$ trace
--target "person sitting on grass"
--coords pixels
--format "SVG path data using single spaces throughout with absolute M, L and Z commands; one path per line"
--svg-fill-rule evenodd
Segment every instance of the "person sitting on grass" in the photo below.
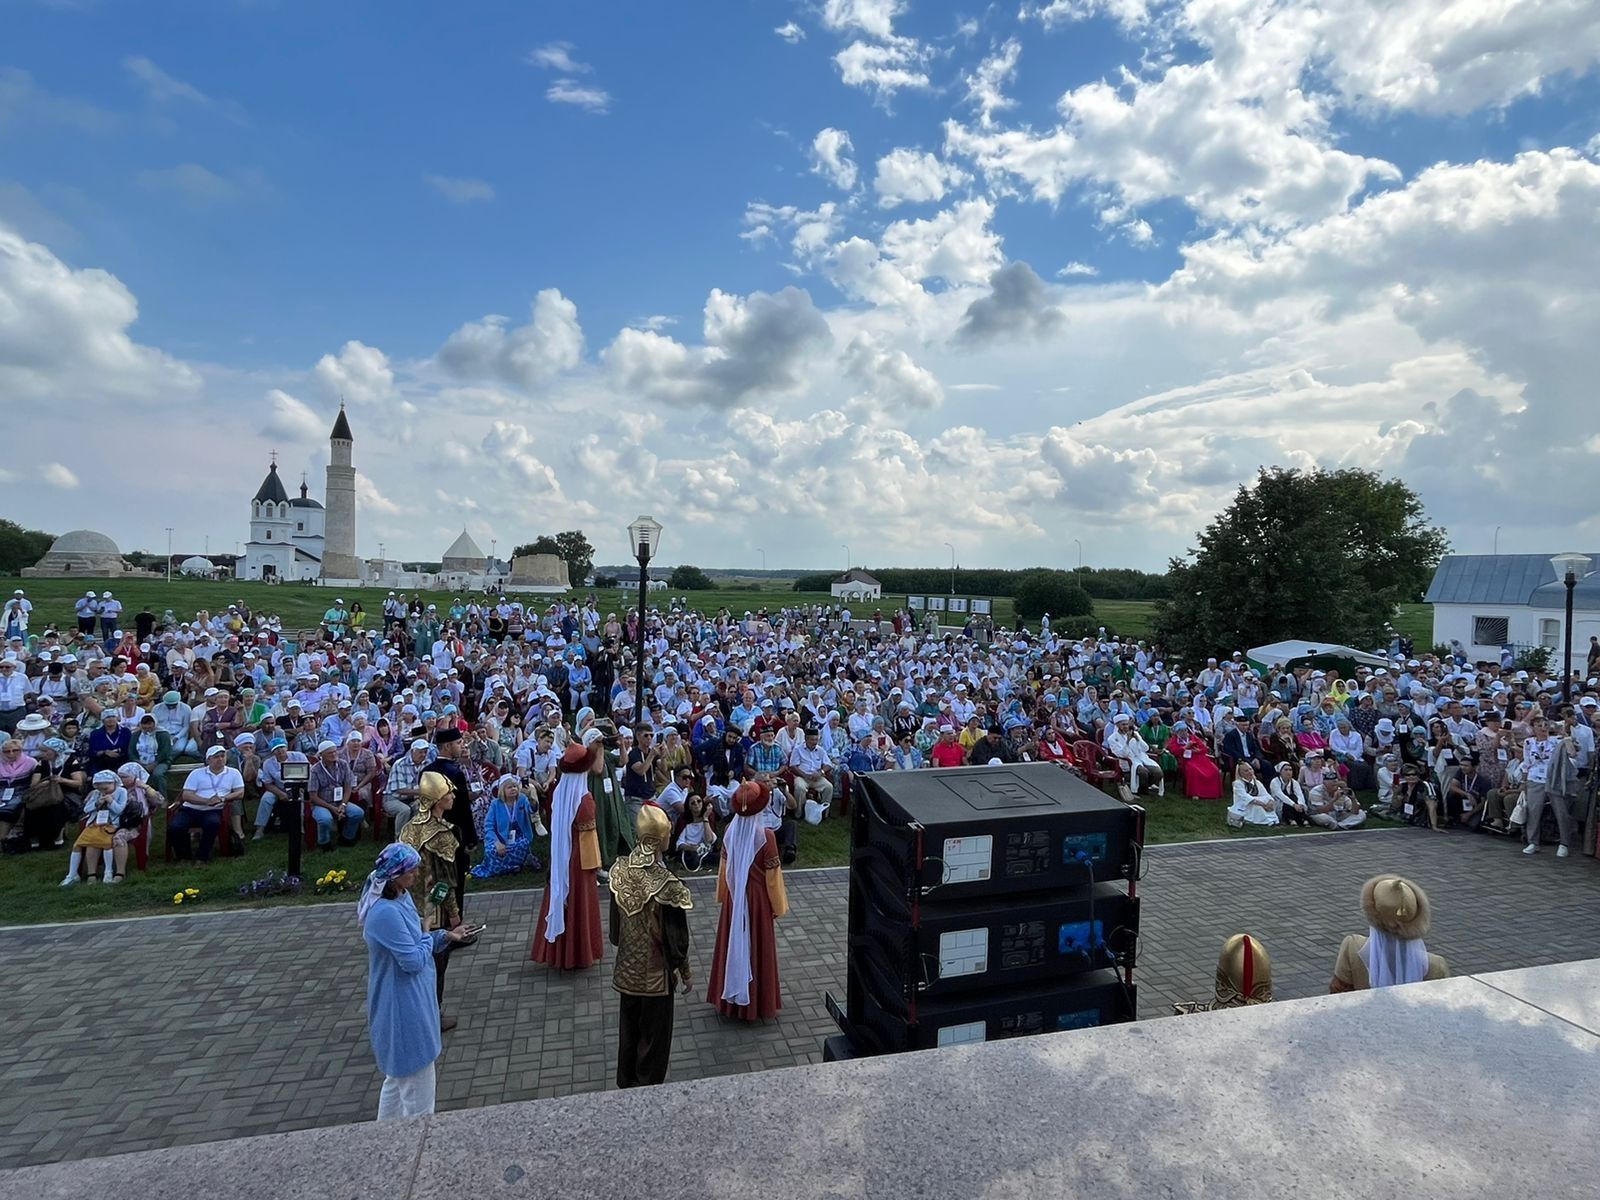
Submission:
M 1247 761 L 1241 761 L 1238 766 L 1233 787 L 1233 802 L 1226 815 L 1227 824 L 1235 829 L 1245 825 L 1276 826 L 1279 822 L 1275 803 L 1268 788 L 1258 780 L 1253 766 Z
M 60 886 L 66 887 L 78 884 L 80 867 L 86 864 L 90 882 L 99 882 L 100 859 L 104 856 L 104 882 L 108 884 L 120 881 L 115 875 L 112 851 L 115 837 L 127 800 L 127 792 L 120 786 L 117 774 L 110 770 L 100 770 L 92 777 L 93 788 L 86 798 L 84 808 L 85 826 L 74 843 L 70 856 L 68 871 Z
M 1364 823 L 1367 815 L 1342 779 L 1335 774 L 1324 776 L 1323 781 L 1308 794 L 1307 805 L 1310 823 L 1324 828 L 1343 830 L 1355 829 Z
M 474 878 L 486 879 L 499 875 L 519 873 L 525 867 L 538 871 L 543 865 L 531 852 L 534 833 L 532 807 L 522 788 L 522 782 L 514 773 L 501 776 L 495 789 L 495 796 L 486 813 L 483 837 L 483 859 L 469 871 Z
M 1310 816 L 1307 793 L 1295 775 L 1292 764 L 1286 761 L 1278 764 L 1276 776 L 1272 781 L 1269 789 L 1277 805 L 1280 822 L 1286 825 L 1291 824 L 1308 825 Z

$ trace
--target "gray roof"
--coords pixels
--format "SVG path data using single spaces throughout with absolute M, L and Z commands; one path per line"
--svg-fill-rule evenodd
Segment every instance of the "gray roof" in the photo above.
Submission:
M 1556 579 L 1549 555 L 1518 554 L 1514 555 L 1449 555 L 1442 558 L 1424 600 L 1434 604 L 1469 604 L 1528 605 L 1544 608 L 1562 608 L 1565 602 L 1565 587 Z M 1600 574 L 1591 573 L 1579 582 L 1575 595 L 1575 606 L 1586 609 L 1600 607 Z M 1586 552 L 1599 566 L 1600 553 Z
M 288 500 L 287 494 L 278 475 L 275 461 L 269 467 L 269 471 L 254 497 L 254 501 L 258 503 L 282 503 Z

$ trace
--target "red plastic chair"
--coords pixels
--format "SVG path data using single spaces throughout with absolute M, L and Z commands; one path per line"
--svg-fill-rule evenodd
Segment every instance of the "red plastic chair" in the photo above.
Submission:
M 1123 773 L 1120 762 L 1115 758 L 1104 753 L 1101 747 L 1089 740 L 1081 740 L 1073 744 L 1073 751 L 1085 779 L 1099 788 L 1108 783 L 1119 787 L 1123 781 Z

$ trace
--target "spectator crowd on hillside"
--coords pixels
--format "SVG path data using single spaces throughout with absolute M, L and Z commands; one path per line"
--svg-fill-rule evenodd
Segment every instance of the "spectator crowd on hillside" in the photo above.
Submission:
M 1112 636 L 1059 637 L 1047 617 L 1032 628 L 940 627 L 907 611 L 856 613 L 835 604 L 701 614 L 683 598 L 662 598 L 646 617 L 644 678 L 637 672 L 638 612 L 602 612 L 595 600 L 528 605 L 509 597 L 459 597 L 443 606 L 392 594 L 376 620 L 334 596 L 318 629 L 295 631 L 241 603 L 184 619 L 145 610 L 125 626 L 114 596 L 85 596 L 74 621 L 49 624 L 20 595 L 7 605 L 9 640 L 0 669 L 0 838 L 9 851 L 73 844 L 68 877 L 120 879 L 130 849 L 170 795 L 168 825 L 178 858 L 240 848 L 284 820 L 285 763 L 307 762 L 314 840 L 328 848 L 374 825 L 401 827 L 418 813 L 417 775 L 441 750 L 441 733 L 476 785 L 475 821 L 486 848 L 473 873 L 482 877 L 535 866 L 557 760 L 569 742 L 604 743 L 604 767 L 593 776 L 604 862 L 629 848 L 639 805 L 654 800 L 673 818 L 671 852 L 692 870 L 714 866 L 734 790 L 750 778 L 771 784 L 769 822 L 788 862 L 796 856 L 802 826 L 847 803 L 853 779 L 873 772 L 1034 761 L 1055 763 L 1132 800 L 1136 792 L 1225 801 L 1229 826 L 1300 824 L 1345 830 L 1375 819 L 1523 834 L 1529 853 L 1538 851 L 1544 812 L 1556 823 L 1561 848 L 1596 848 L 1592 787 L 1600 645 L 1593 645 L 1565 700 L 1556 676 L 1396 648 L 1388 666 L 1339 672 L 1248 663 L 1238 650 L 1196 664 L 1168 662 L 1160 647 Z

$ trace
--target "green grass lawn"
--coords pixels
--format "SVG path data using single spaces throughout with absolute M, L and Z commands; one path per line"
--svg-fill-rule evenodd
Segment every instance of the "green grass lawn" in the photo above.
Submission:
M 130 861 L 126 882 L 113 886 L 83 883 L 70 888 L 58 887 L 68 861 L 68 846 L 0 858 L 0 926 L 182 912 L 327 903 L 354 903 L 356 888 L 369 870 L 379 847 L 368 837 L 353 848 L 304 852 L 300 894 L 248 900 L 237 894 L 240 887 L 287 863 L 286 836 L 277 833 L 250 845 L 243 858 L 217 858 L 210 864 L 166 864 L 159 820 L 154 832 L 148 873 L 139 873 Z M 1152 845 L 1222 838 L 1255 838 L 1322 832 L 1298 827 L 1229 829 L 1223 820 L 1226 802 L 1188 800 L 1170 793 L 1166 797 L 1142 796 L 1138 802 L 1147 810 L 1147 843 Z M 846 865 L 849 857 L 849 821 L 837 816 L 816 827 L 799 825 L 796 869 Z M 543 887 L 546 870 L 469 883 L 473 892 Z M 317 896 L 312 882 L 331 869 L 345 869 L 352 888 L 348 893 Z M 173 895 L 186 888 L 200 889 L 200 898 L 175 905 Z M 544 858 L 548 844 L 540 841 L 537 848 Z
M 242 598 L 253 610 L 280 614 L 287 629 L 315 627 L 334 597 L 324 589 L 299 585 L 269 585 L 256 582 L 175 580 L 137 578 L 117 581 L 95 581 L 99 591 L 109 586 L 125 604 L 125 622 L 147 603 L 159 618 L 168 607 L 186 619 L 202 608 L 213 613 Z M 691 605 L 709 614 L 725 607 L 736 615 L 763 607 L 773 609 L 786 604 L 832 603 L 832 597 L 824 593 L 797 593 L 780 586 L 751 590 L 734 587 L 688 594 Z M 89 581 L 57 579 L 0 579 L 3 594 L 24 586 L 35 605 L 34 629 L 51 621 L 64 628 L 74 628 L 72 605 Z M 1150 601 L 1097 600 L 1093 619 L 1121 637 L 1150 638 L 1155 605 Z M 1402 605 L 1393 623 L 1400 632 L 1413 638 L 1419 650 L 1432 646 L 1431 607 L 1425 604 Z M 337 594 L 349 603 L 360 601 L 369 614 L 369 625 L 381 628 L 381 608 L 387 588 L 341 589 Z M 624 612 L 636 603 L 634 596 L 615 588 L 595 592 L 602 612 Z M 997 624 L 1008 628 L 1014 620 L 1014 606 L 1009 598 L 996 598 L 994 617 Z M 453 594 L 446 592 L 423 593 L 432 602 L 447 610 Z M 885 596 L 882 607 L 887 613 L 904 596 Z M 544 607 L 555 597 L 528 596 L 524 600 Z M 581 600 L 589 592 L 579 588 L 568 595 Z M 650 599 L 659 606 L 667 593 L 657 592 Z M 876 605 L 867 605 L 852 611 L 870 613 Z
M 241 599 L 254 611 L 279 614 L 287 630 L 315 627 L 335 598 L 361 603 L 368 614 L 368 627 L 382 628 L 381 609 L 388 588 L 343 588 L 334 593 L 324 588 L 293 584 L 271 585 L 250 581 L 213 581 L 132 577 L 124 580 L 0 579 L 4 595 L 21 586 L 35 605 L 32 628 L 37 631 L 49 622 L 66 629 L 76 628 L 72 603 L 93 583 L 98 591 L 112 590 L 124 605 L 123 621 L 131 628 L 134 615 L 147 604 L 159 619 L 169 607 L 177 617 L 188 619 L 201 610 L 214 613 Z M 726 588 L 686 594 L 692 607 L 711 614 L 725 607 L 737 616 L 764 607 L 770 611 L 784 605 L 832 603 L 831 595 L 771 588 L 760 590 Z M 603 613 L 623 613 L 637 605 L 636 594 L 616 589 L 576 589 L 566 595 L 580 601 L 593 591 Z M 995 600 L 996 623 L 1010 624 L 1015 614 L 1010 599 Z M 455 593 L 436 591 L 422 593 L 426 600 L 447 611 Z M 559 597 L 539 595 L 511 596 L 543 609 Z M 885 596 L 881 608 L 887 613 L 905 597 Z M 648 597 L 653 606 L 664 605 L 667 592 L 654 592 Z M 857 615 L 870 614 L 877 605 L 855 606 Z
M 357 846 L 325 852 L 315 849 L 303 852 L 301 893 L 246 901 L 237 890 L 275 868 L 282 870 L 287 866 L 287 840 L 284 834 L 270 834 L 260 842 L 251 842 L 244 857 L 217 857 L 208 865 L 164 862 L 163 824 L 156 820 L 147 873 L 138 872 L 131 856 L 125 882 L 112 886 L 84 883 L 66 889 L 59 886 L 67 865 L 73 833 L 69 828 L 65 846 L 0 858 L 0 925 L 18 925 L 186 911 L 191 907 L 202 910 L 324 903 L 353 903 L 358 885 L 371 868 L 380 845 L 371 840 L 369 828 Z M 834 818 L 816 827 L 800 824 L 796 868 L 840 865 L 848 861 L 848 821 Z M 487 881 L 469 880 L 471 892 L 543 887 L 548 872 L 543 869 Z M 346 894 L 315 895 L 314 880 L 333 868 L 346 870 L 352 890 Z M 173 895 L 186 888 L 199 888 L 202 896 L 181 906 L 174 903 Z M 548 841 L 540 840 L 535 848 L 542 861 L 548 856 Z

